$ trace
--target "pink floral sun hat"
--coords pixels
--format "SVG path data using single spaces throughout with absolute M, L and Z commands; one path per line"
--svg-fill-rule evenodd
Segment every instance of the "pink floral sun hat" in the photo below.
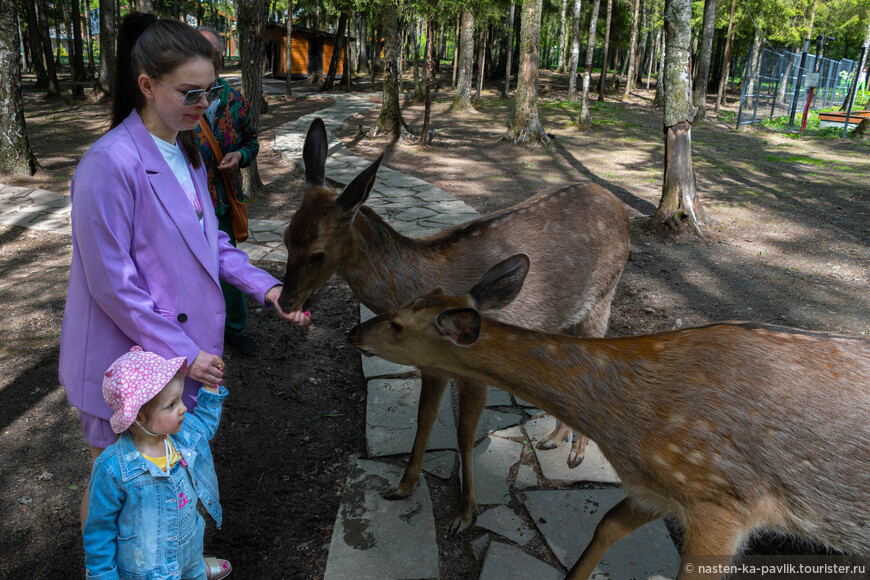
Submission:
M 117 359 L 104 374 L 102 389 L 104 399 L 114 412 L 109 421 L 114 433 L 123 433 L 133 424 L 141 407 L 157 395 L 179 371 L 185 371 L 187 364 L 186 356 L 166 359 L 154 353 L 143 351 L 141 347 L 135 345 L 130 351 Z

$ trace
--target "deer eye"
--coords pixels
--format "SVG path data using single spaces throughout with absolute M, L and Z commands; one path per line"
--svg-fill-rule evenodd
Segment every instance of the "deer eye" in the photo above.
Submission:
M 390 321 L 390 326 L 391 330 L 395 333 L 400 333 L 403 329 L 402 325 L 399 324 L 394 321 Z
M 325 257 L 325 252 L 318 252 L 313 254 L 309 258 L 309 263 L 312 267 L 320 264 L 324 261 Z

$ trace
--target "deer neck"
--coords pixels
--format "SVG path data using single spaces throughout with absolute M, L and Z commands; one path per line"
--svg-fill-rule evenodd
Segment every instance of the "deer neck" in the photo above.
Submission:
M 347 283 L 356 297 L 367 307 L 377 314 L 402 304 L 434 288 L 440 275 L 439 263 L 433 251 L 423 242 L 404 236 L 396 231 L 371 209 L 364 205 L 358 212 L 352 225 L 351 240 L 351 249 L 338 273 Z
M 643 380 L 635 380 L 635 371 L 622 357 L 614 356 L 614 348 L 603 340 L 574 338 L 566 335 L 548 334 L 507 325 L 493 320 L 484 319 L 479 340 L 470 347 L 453 347 L 445 369 L 506 390 L 578 429 L 604 448 L 610 444 L 622 446 L 620 425 L 625 420 L 638 422 L 645 413 Z M 624 381 L 641 384 L 629 393 Z M 603 422 L 601 417 L 612 417 Z M 588 417 L 597 417 L 593 423 Z

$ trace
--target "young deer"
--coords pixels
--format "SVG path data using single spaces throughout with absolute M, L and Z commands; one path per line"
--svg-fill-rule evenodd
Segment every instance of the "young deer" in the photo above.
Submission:
M 679 518 L 684 528 L 683 561 L 677 578 L 711 577 L 689 573 L 691 558 L 700 555 L 724 556 L 726 564 L 754 530 L 767 529 L 805 537 L 846 552 L 870 556 L 870 340 L 743 322 L 729 322 L 631 337 L 584 339 L 520 328 L 480 316 L 504 309 L 519 292 L 529 265 L 528 257 L 521 254 L 493 267 L 465 297 L 445 297 L 440 290 L 356 326 L 348 341 L 363 352 L 403 364 L 433 367 L 498 386 L 542 408 L 596 441 L 621 478 L 627 497 L 606 514 L 568 578 L 586 579 L 608 548 L 640 526 L 665 514 Z
M 303 148 L 307 185 L 303 200 L 283 235 L 288 254 L 284 287 L 279 302 L 284 309 L 298 309 L 308 302 L 312 294 L 336 272 L 346 281 L 357 298 L 377 314 L 404 303 L 447 279 L 448 291 L 458 294 L 466 292 L 490 266 L 517 252 L 527 252 L 535 261 L 524 290 L 513 304 L 498 315 L 500 320 L 554 332 L 568 330 L 583 336 L 603 336 L 607 330 L 611 301 L 629 252 L 630 223 L 621 201 L 598 185 L 576 185 L 537 195 L 518 205 L 425 238 L 413 239 L 399 234 L 365 204 L 381 159 L 360 173 L 338 196 L 324 186 L 327 137 L 322 120 L 313 120 Z M 386 497 L 396 499 L 409 496 L 418 481 L 427 442 L 449 379 L 455 378 L 459 394 L 458 440 L 463 474 L 460 510 L 453 528 L 459 532 L 471 524 L 476 506 L 473 483 L 472 452 L 478 422 L 486 400 L 486 383 L 429 369 L 423 367 L 417 431 L 406 471 L 396 490 Z M 575 465 L 582 461 L 586 439 L 578 435 L 572 459 Z M 571 431 L 564 425 L 551 435 L 550 447 L 556 447 Z

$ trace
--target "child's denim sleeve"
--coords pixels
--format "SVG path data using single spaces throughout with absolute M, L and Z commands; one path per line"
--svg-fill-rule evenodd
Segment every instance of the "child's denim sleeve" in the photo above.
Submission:
M 114 476 L 98 459 L 91 475 L 88 494 L 88 516 L 83 532 L 85 559 L 88 580 L 113 580 L 119 577 L 116 561 L 116 540 L 118 533 L 118 518 L 123 502 L 123 495 Z
M 197 405 L 188 418 L 184 418 L 186 423 L 190 420 L 190 427 L 204 434 L 207 439 L 211 440 L 215 434 L 219 425 L 223 405 L 225 400 L 228 395 L 228 391 L 225 386 L 220 386 L 218 393 L 211 392 L 202 387 L 199 390 L 197 398 Z

